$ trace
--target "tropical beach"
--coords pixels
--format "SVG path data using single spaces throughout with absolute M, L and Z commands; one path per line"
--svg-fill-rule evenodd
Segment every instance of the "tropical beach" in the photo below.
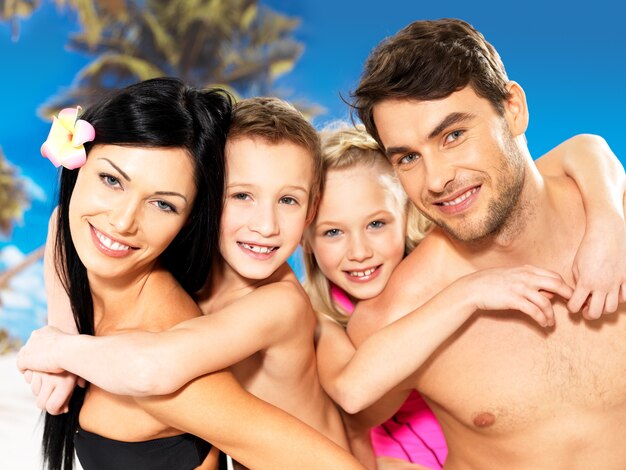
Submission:
M 41 459 L 40 448 L 42 428 L 41 414 L 35 404 L 35 399 L 31 393 L 30 388 L 16 368 L 15 363 L 15 353 L 0 355 L 0 418 L 0 452 L 2 464 L 2 468 L 14 470 L 35 470 L 41 468 Z

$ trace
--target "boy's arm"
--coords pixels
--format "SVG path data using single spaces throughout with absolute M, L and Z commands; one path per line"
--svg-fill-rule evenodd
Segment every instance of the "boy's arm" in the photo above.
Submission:
M 585 234 L 573 263 L 573 272 L 576 283 L 576 289 L 568 304 L 568 309 L 573 312 L 582 311 L 584 317 L 591 319 L 599 318 L 603 312 L 612 313 L 617 309 L 620 296 L 620 288 L 626 288 L 626 228 L 622 203 L 626 188 L 626 177 L 623 167 L 604 139 L 593 135 L 581 135 L 570 139 L 561 144 L 536 161 L 541 174 L 556 176 L 565 174 L 574 179 L 581 193 L 586 215 Z
M 289 283 L 279 282 L 260 288 L 217 312 L 184 321 L 166 331 L 155 333 L 141 331 L 109 336 L 67 335 L 49 327 L 35 331 L 18 356 L 18 366 L 21 370 L 28 369 L 50 371 L 68 370 L 111 393 L 134 396 L 147 396 L 171 393 L 196 377 L 228 367 L 288 337 L 301 325 L 302 313 L 308 309 L 307 299 Z
M 292 468 L 316 470 L 320 468 L 365 469 L 348 452 L 297 419 L 246 392 L 228 372 L 217 372 L 194 380 L 172 395 L 141 398 L 135 399 L 139 405 L 162 422 L 182 431 L 199 436 L 230 455 L 239 462 L 249 468 L 260 469 Z

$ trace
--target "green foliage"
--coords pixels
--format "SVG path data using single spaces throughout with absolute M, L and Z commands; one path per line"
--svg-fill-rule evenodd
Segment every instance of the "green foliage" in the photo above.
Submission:
M 23 183 L 17 176 L 15 169 L 6 159 L 0 147 L 0 233 L 4 235 L 10 235 L 13 223 L 17 221 L 21 220 L 24 210 L 29 206 L 30 202 L 24 188 Z
M 94 60 L 79 72 L 71 89 L 55 97 L 40 108 L 39 115 L 48 117 L 64 107 L 79 105 L 86 107 L 108 90 L 158 76 L 176 76 L 197 87 L 223 86 L 241 96 L 280 94 L 274 88 L 275 79 L 292 70 L 304 48 L 293 37 L 293 31 L 299 26 L 299 20 L 285 16 L 259 4 L 258 0 L 172 0 L 118 1 L 56 0 L 61 5 L 68 4 L 79 12 L 83 31 L 71 37 L 69 47 L 77 52 L 94 56 Z M 318 114 L 321 108 L 300 103 L 300 108 L 308 115 Z

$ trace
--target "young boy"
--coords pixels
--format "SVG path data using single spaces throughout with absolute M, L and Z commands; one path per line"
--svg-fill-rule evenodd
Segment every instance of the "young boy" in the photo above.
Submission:
M 112 393 L 135 396 L 158 395 L 172 393 L 195 377 L 229 367 L 243 386 L 256 396 L 292 414 L 347 449 L 348 445 L 340 415 L 320 385 L 317 374 L 314 345 L 315 316 L 306 293 L 286 261 L 299 244 L 305 227 L 312 219 L 321 186 L 321 163 L 319 139 L 315 130 L 294 107 L 273 97 L 242 100 L 236 106 L 226 145 L 226 185 L 220 235 L 220 259 L 215 260 L 211 278 L 197 299 L 204 315 L 159 333 L 135 332 L 117 336 L 101 337 L 64 334 L 50 327 L 35 335 L 30 343 L 31 351 L 42 351 L 53 363 L 46 368 L 69 371 Z

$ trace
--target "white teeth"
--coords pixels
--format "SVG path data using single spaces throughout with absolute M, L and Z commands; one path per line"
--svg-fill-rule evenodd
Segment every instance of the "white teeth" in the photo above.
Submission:
M 265 247 L 247 244 L 245 243 L 241 243 L 241 245 L 247 249 L 256 253 L 263 254 L 267 254 L 271 252 L 276 248 L 272 247 Z
M 362 271 L 350 271 L 349 274 L 354 277 L 363 277 L 371 275 L 376 269 L 377 268 L 369 268 L 369 269 Z
M 96 235 L 100 242 L 105 246 L 111 250 L 116 251 L 126 251 L 130 249 L 130 247 L 126 245 L 121 244 L 112 240 L 104 235 L 98 231 L 95 231 Z
M 442 202 L 441 204 L 444 206 L 450 206 L 455 205 L 460 203 L 469 197 L 473 194 L 479 189 L 476 187 L 469 191 L 468 191 L 455 199 L 451 201 Z

